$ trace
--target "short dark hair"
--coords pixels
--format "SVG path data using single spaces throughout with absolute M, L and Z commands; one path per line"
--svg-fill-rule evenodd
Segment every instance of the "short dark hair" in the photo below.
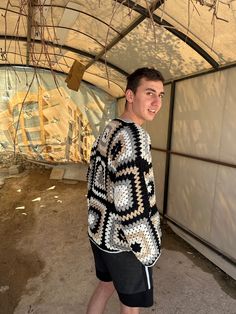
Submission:
M 147 67 L 142 67 L 144 68 L 139 68 L 132 73 L 127 77 L 127 85 L 126 90 L 130 89 L 131 90 L 135 93 L 139 85 L 141 79 L 144 78 L 147 80 L 152 81 L 162 81 L 160 82 L 164 83 L 164 78 L 160 71 L 159 71 L 152 67 L 151 68 Z

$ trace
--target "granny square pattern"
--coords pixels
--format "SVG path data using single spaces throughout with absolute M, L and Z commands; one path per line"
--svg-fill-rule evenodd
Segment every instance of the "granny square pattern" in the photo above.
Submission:
M 152 266 L 156 262 L 160 255 L 161 251 L 160 247 L 161 243 L 160 216 L 156 206 L 154 177 L 150 149 L 150 138 L 147 132 L 135 123 L 124 121 L 120 119 L 114 119 L 107 125 L 102 133 L 95 142 L 92 149 L 90 163 L 87 176 L 88 180 L 88 233 L 90 238 L 100 249 L 110 253 L 116 253 L 124 251 L 132 251 L 139 260 L 146 266 Z

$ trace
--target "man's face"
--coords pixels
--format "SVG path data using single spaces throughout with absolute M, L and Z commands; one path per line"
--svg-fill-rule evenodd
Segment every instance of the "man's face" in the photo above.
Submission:
M 126 90 L 126 97 L 131 115 L 132 120 L 137 124 L 142 125 L 146 121 L 152 121 L 157 113 L 161 109 L 162 103 L 162 98 L 164 94 L 164 89 L 162 81 L 152 81 L 142 78 L 137 89 L 135 94 L 130 90 Z

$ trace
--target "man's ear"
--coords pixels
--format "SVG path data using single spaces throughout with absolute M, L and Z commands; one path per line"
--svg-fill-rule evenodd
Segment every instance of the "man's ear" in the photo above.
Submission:
M 132 90 L 131 89 L 127 89 L 129 90 L 126 90 L 125 97 L 126 95 L 126 100 L 128 103 L 132 103 L 133 102 L 134 94 Z

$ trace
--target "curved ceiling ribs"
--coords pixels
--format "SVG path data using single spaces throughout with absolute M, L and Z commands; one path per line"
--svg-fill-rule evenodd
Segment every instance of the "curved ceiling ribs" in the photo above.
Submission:
M 103 47 L 105 46 L 101 43 L 95 38 L 90 35 L 76 29 L 75 29 L 68 27 L 62 26 L 56 25 L 58 26 L 50 25 L 45 24 L 44 26 L 43 24 L 43 27 L 48 28 L 60 29 L 64 29 L 78 33 L 80 33 L 80 34 L 85 36 L 91 39 L 96 42 L 99 46 Z M 40 25 L 36 26 L 38 27 L 42 26 Z
M 218 69 L 219 65 L 206 51 L 195 42 L 186 34 L 183 33 L 179 31 L 169 23 L 155 14 L 152 14 L 152 18 L 154 22 L 163 27 L 183 41 L 192 48 L 206 60 L 213 68 Z M 123 4 L 122 5 L 126 6 L 139 13 L 146 18 L 150 17 L 150 11 L 141 6 L 135 3 L 134 1 L 130 0 L 122 1 L 124 0 L 113 0 L 116 1 Z M 165 1 L 160 1 L 162 2 L 161 4 Z M 156 7 L 153 11 L 157 9 Z
M 56 48 L 57 48 L 75 53 L 79 55 L 81 55 L 88 58 L 93 59 L 96 57 L 88 52 L 75 48 L 65 45 L 58 44 L 51 41 L 45 41 L 44 43 L 49 46 Z M 27 37 L 20 37 L 10 36 L 0 35 L 0 41 L 1 39 L 12 40 L 16 40 L 20 42 L 25 42 L 27 41 Z M 121 74 L 126 76 L 129 74 L 128 73 L 115 65 L 109 62 L 106 62 L 107 66 L 115 70 Z M 41 40 L 37 39 L 34 39 L 34 43 L 41 44 Z M 101 59 L 97 61 L 103 64 L 105 64 L 105 61 Z
M 0 35 L 0 39 L 14 41 L 21 41 L 27 43 L 26 54 L 26 65 L 30 67 L 30 52 L 32 43 L 36 43 L 41 44 L 42 40 L 32 38 L 32 30 L 35 26 L 32 21 L 33 15 L 33 8 L 41 7 L 33 0 L 28 0 L 28 14 L 23 13 L 1 7 L 0 6 L 0 10 L 4 10 L 4 11 L 13 13 L 27 18 L 27 37 L 10 35 Z M 123 75 L 126 76 L 129 74 L 126 71 L 115 65 L 109 62 L 102 60 L 103 59 L 98 60 L 94 55 L 90 53 L 76 48 L 65 45 L 58 44 L 52 41 L 44 41 L 44 44 L 48 45 L 51 47 L 62 49 L 84 56 L 91 59 L 92 61 L 95 60 L 105 65 Z M 105 25 L 111 29 L 116 33 L 123 38 L 122 34 L 114 28 L 107 23 L 96 17 L 81 10 L 77 10 L 73 8 L 56 5 L 52 6 L 66 10 L 70 10 L 75 11 L 81 14 L 87 15 Z M 96 42 L 103 47 L 105 46 L 99 42 L 93 37 L 74 29 L 67 27 L 52 25 L 42 25 L 45 27 L 50 27 L 66 29 L 80 33 L 90 38 Z M 53 7 L 47 4 L 43 7 Z M 43 27 L 39 23 L 38 27 Z
M 19 12 L 12 10 L 1 7 L 0 6 L 0 10 L 1 10 L 16 14 L 18 15 L 27 17 L 29 23 L 27 24 L 29 25 L 28 29 L 29 31 L 30 27 L 35 28 L 36 26 L 32 24 L 32 9 L 35 8 L 39 7 L 39 5 L 35 4 L 32 7 L 29 0 L 28 5 L 28 15 L 21 12 Z M 81 10 L 73 9 L 75 8 L 66 7 L 58 5 L 54 5 L 53 4 L 53 8 L 60 8 L 66 10 L 74 11 L 88 16 L 94 19 L 110 28 L 113 31 L 118 34 L 122 34 L 118 31 L 113 27 L 107 23 L 103 21 L 97 17 L 93 16 L 90 14 Z M 84 33 L 78 30 L 72 28 L 60 26 L 58 25 L 42 25 L 38 24 L 37 27 L 54 28 L 62 28 L 80 33 L 88 37 L 97 42 L 100 46 L 104 47 L 104 45 L 100 43 L 100 42 L 90 35 Z M 45 4 L 44 7 L 52 7 L 51 5 L 49 5 Z
M 66 6 L 67 7 L 55 4 L 54 6 L 53 4 L 53 7 L 56 8 L 61 8 L 65 10 L 69 10 L 77 12 L 81 14 L 87 15 L 88 16 L 96 20 L 105 25 L 111 29 L 115 32 L 119 34 L 119 30 L 118 32 L 114 27 L 111 26 L 107 23 L 99 18 L 88 13 L 81 10 L 80 10 Z M 52 6 L 52 5 L 44 4 L 44 7 L 52 7 Z M 35 5 L 34 7 L 39 7 L 39 5 Z
M 132 22 L 121 31 L 116 30 L 115 27 L 100 18 L 82 10 L 78 7 L 73 7 L 47 3 L 40 5 L 38 0 L 27 0 L 24 10 L 18 6 L 17 9 L 6 7 L 0 7 L 0 10 L 18 15 L 18 22 L 21 17 L 26 18 L 25 37 L 17 33 L 0 35 L 0 40 L 4 41 L 14 41 L 18 47 L 15 51 L 15 54 L 21 54 L 27 66 L 32 66 L 43 67 L 38 51 L 34 48 L 34 44 L 42 46 L 41 52 L 46 54 L 45 60 L 48 60 L 48 68 L 53 71 L 52 64 L 56 64 L 53 60 L 53 56 L 57 63 L 58 58 L 64 58 L 65 65 L 69 69 L 66 60 L 71 59 L 76 60 L 74 56 L 65 55 L 66 51 L 87 58 L 85 66 L 87 73 L 89 68 L 98 63 L 105 65 L 105 67 L 112 69 L 124 76 L 128 75 L 127 71 L 120 66 L 107 61 L 107 52 L 113 48 L 117 44 L 127 35 L 146 19 L 150 18 L 155 24 L 160 26 L 180 39 L 195 51 L 216 70 L 219 66 L 218 62 L 203 48 L 199 45 L 186 33 L 182 32 L 165 20 L 154 13 L 167 0 L 155 0 L 149 1 L 145 0 L 146 4 L 149 3 L 149 7 L 145 8 L 144 6 L 140 5 L 134 0 L 112 0 L 115 5 L 127 7 L 131 11 L 138 13 L 138 17 L 132 20 Z M 48 10 L 55 8 L 60 9 L 64 11 L 69 10 L 95 20 L 107 27 L 107 34 L 104 35 L 107 39 L 110 31 L 112 30 L 113 40 L 103 43 L 98 40 L 93 33 L 82 32 L 82 30 L 65 25 L 53 25 L 53 19 L 48 23 L 42 13 L 45 8 Z M 58 29 L 66 30 L 79 33 L 88 38 L 97 44 L 97 54 L 89 52 L 89 49 L 81 49 L 65 44 L 57 38 L 56 34 Z M 25 42 L 25 47 L 21 52 L 19 42 Z M 11 42 L 9 45 L 9 50 L 4 53 L 14 54 L 13 48 L 10 50 Z M 42 16 L 36 22 L 35 18 L 37 14 Z M 6 59 L 4 65 L 11 63 Z M 44 36 L 44 31 L 47 32 L 47 37 Z M 49 32 L 50 27 L 54 30 Z M 54 32 L 53 36 L 49 35 Z M 106 77 L 105 71 L 103 76 Z
M 94 19 L 95 19 L 104 24 L 118 34 L 118 35 L 95 56 L 87 52 L 71 47 L 65 45 L 61 45 L 51 41 L 44 41 L 44 44 L 48 44 L 52 47 L 63 49 L 85 56 L 92 60 L 86 65 L 86 69 L 92 66 L 97 61 L 115 70 L 121 74 L 126 76 L 129 74 L 119 67 L 111 63 L 106 60 L 106 53 L 113 47 L 123 38 L 129 33 L 147 17 L 148 17 L 159 7 L 164 3 L 164 0 L 157 0 L 146 10 L 147 14 L 146 15 L 142 14 L 124 30 L 121 32 L 119 32 L 112 27 L 112 26 L 98 18 L 81 10 L 78 10 L 74 8 L 66 7 L 59 5 L 51 5 L 45 4 L 44 7 L 54 7 L 61 8 L 65 10 L 71 10 L 89 16 Z M 26 65 L 30 66 L 30 52 L 32 43 L 41 43 L 41 40 L 35 39 L 32 38 L 32 30 L 35 26 L 33 22 L 33 9 L 41 6 L 37 4 L 37 0 L 28 0 L 27 30 L 27 38 L 23 37 L 9 36 L 10 35 L 4 36 L 5 40 L 6 39 L 22 41 L 27 41 L 26 61 Z M 123 5 L 135 10 L 133 1 L 114 1 L 119 2 Z M 47 25 L 42 25 L 45 27 L 64 28 L 73 31 L 81 32 L 73 29 L 59 26 Z M 86 34 L 82 34 L 90 38 L 102 46 L 102 44 L 92 37 Z M 19 12 L 11 11 L 13 13 L 19 14 Z M 0 39 L 3 38 L 3 36 L 0 36 Z M 136 11 L 140 14 L 142 12 Z M 105 56 L 104 60 L 101 58 Z M 1 7 L 0 9 L 5 9 Z M 40 27 L 41 25 L 37 25 Z
M 87 63 L 86 69 L 90 67 L 92 65 L 97 61 L 100 60 L 104 55 L 106 61 L 106 53 L 113 47 L 123 38 L 129 33 L 147 17 L 143 15 L 141 15 L 134 21 L 124 30 L 107 45 L 88 65 Z M 154 5 L 150 5 L 148 13 L 150 18 L 150 14 L 152 14 L 157 8 L 163 4 L 164 0 L 156 0 L 158 1 L 154 1 Z M 129 3 L 130 5 L 130 1 L 119 0 L 115 0 L 113 1 L 118 2 L 122 5 L 124 5 L 130 8 Z M 136 4 L 134 3 L 133 3 L 134 5 Z

